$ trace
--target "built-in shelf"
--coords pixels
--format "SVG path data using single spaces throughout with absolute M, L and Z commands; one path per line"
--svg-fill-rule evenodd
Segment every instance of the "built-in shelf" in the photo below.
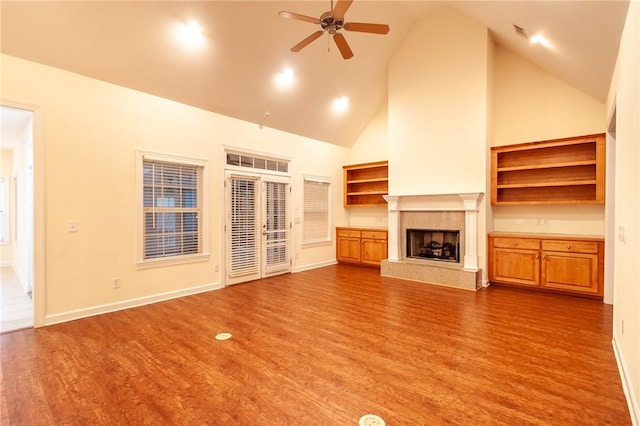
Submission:
M 495 205 L 544 204 L 561 204 L 604 203 L 605 163 L 605 134 L 599 134 L 579 137 L 495 147 L 491 148 L 492 159 L 491 202 Z
M 377 162 L 354 165 L 343 166 L 344 172 L 344 207 L 361 206 L 374 206 L 387 205 L 383 197 L 388 194 L 388 161 Z

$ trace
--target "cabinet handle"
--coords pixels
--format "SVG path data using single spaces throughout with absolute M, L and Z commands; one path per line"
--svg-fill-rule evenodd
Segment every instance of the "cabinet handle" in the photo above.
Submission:
M 514 246 L 517 246 L 518 244 L 518 242 L 514 242 Z
M 568 250 L 571 249 L 571 245 L 567 245 L 567 248 Z

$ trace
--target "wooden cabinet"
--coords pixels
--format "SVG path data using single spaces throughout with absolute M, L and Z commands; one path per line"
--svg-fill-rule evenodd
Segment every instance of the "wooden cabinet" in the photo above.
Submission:
M 355 165 L 343 166 L 344 180 L 344 196 L 343 198 L 345 207 L 362 206 L 375 206 L 386 205 L 383 195 L 388 195 L 388 161 L 377 162 Z
M 539 264 L 539 240 L 511 237 L 490 237 L 489 242 L 491 263 L 489 267 L 490 281 L 508 282 L 521 285 L 532 286 L 539 286 L 540 267 Z
M 498 205 L 541 204 L 582 204 L 587 203 L 602 204 L 605 200 L 605 134 L 598 134 L 571 138 L 496 147 L 491 147 L 491 204 Z
M 604 267 L 604 240 L 600 238 L 523 234 L 504 234 L 494 233 L 489 235 L 489 279 L 490 283 L 512 285 L 600 298 L 603 296 Z
M 336 257 L 338 262 L 356 264 L 364 266 L 379 267 L 380 261 L 387 258 L 387 230 L 360 228 L 346 228 L 338 227 L 336 230 Z

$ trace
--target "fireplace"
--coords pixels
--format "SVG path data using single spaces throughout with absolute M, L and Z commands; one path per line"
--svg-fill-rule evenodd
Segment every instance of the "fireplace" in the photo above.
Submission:
M 482 272 L 478 267 L 478 205 L 483 194 L 479 193 L 384 196 L 388 204 L 389 221 L 388 258 L 381 262 L 381 275 L 391 277 L 472 290 L 476 290 L 481 284 Z
M 459 255 L 460 253 L 460 232 L 457 230 L 421 229 L 406 229 L 406 257 L 416 259 L 424 259 L 448 262 L 459 263 L 460 259 Z

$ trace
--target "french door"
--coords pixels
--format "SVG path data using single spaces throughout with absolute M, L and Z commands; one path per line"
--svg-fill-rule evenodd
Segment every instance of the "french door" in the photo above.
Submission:
M 226 206 L 225 231 L 226 245 L 225 284 L 235 284 L 291 271 L 290 244 L 291 225 L 290 218 L 290 178 L 261 174 L 249 174 L 227 171 L 225 178 L 225 196 Z

